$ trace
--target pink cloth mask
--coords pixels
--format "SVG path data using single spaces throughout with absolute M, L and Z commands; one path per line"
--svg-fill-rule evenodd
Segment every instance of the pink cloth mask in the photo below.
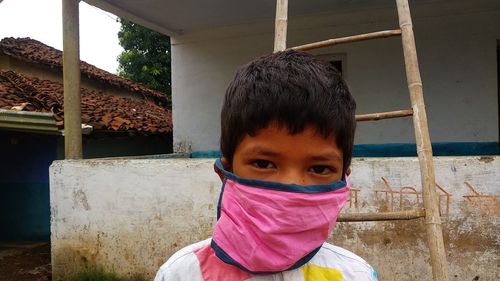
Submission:
M 308 262 L 319 250 L 328 237 L 335 225 L 338 214 L 346 202 L 349 192 L 348 180 L 340 181 L 326 185 L 302 186 L 244 179 L 224 170 L 220 160 L 216 160 L 215 170 L 224 178 L 218 206 L 218 220 L 214 230 L 211 246 L 220 260 L 254 274 L 269 274 L 297 268 Z

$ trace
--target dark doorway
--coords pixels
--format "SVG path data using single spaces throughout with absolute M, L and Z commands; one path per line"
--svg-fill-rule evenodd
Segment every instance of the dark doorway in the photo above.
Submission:
M 498 145 L 498 151 L 500 154 L 500 40 L 497 40 L 497 53 L 496 51 L 497 57 L 497 108 L 498 128 L 498 138 L 499 136 Z

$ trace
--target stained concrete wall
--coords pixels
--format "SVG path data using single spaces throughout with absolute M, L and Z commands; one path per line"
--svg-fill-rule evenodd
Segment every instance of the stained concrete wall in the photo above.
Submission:
M 496 55 L 497 41 L 500 37 L 500 2 L 495 0 L 458 1 L 411 1 L 417 47 L 423 82 L 432 142 L 498 142 L 498 96 Z M 258 56 L 273 52 L 274 21 L 265 21 L 202 31 L 172 38 L 172 74 L 174 141 L 175 152 L 208 151 L 218 150 L 219 124 L 219 113 L 225 89 L 238 67 Z M 410 108 L 403 62 L 403 56 L 400 38 L 394 38 L 348 44 L 320 50 L 314 54 L 342 54 L 345 59 L 344 72 L 358 103 L 358 113 L 369 113 Z M 395 6 L 377 9 L 365 9 L 360 3 L 359 10 L 340 13 L 327 11 L 323 14 L 289 18 L 288 45 L 292 46 L 332 38 L 387 29 L 396 29 L 398 25 Z M 414 143 L 411 118 L 359 124 L 356 144 L 403 143 Z
M 157 269 L 173 253 L 186 245 L 209 237 L 215 220 L 220 181 L 213 171 L 213 159 L 172 159 L 168 160 L 112 160 L 57 161 L 50 167 L 52 266 L 54 278 L 70 274 L 86 266 L 100 266 L 124 275 L 140 273 L 152 278 Z M 500 157 L 476 158 L 469 157 L 455 158 L 435 159 L 440 206 L 445 229 L 444 234 L 450 268 L 450 280 L 500 280 L 499 258 L 500 248 Z M 422 221 L 401 222 L 339 223 L 330 240 L 362 256 L 378 271 L 381 280 L 431 280 L 429 260 Z M 418 161 L 413 158 L 360 158 L 353 160 L 352 191 L 344 212 L 360 212 L 416 209 L 422 206 Z

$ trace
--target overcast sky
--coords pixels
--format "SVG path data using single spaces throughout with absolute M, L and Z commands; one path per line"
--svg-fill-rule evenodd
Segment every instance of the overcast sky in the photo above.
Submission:
M 62 0 L 0 0 L 0 39 L 7 37 L 29 37 L 42 42 L 57 49 L 62 50 L 62 15 L 61 6 Z M 116 16 L 89 5 L 82 1 L 80 4 L 80 59 L 115 74 L 118 66 L 117 57 L 123 50 L 119 45 L 117 36 L 120 26 L 116 21 Z

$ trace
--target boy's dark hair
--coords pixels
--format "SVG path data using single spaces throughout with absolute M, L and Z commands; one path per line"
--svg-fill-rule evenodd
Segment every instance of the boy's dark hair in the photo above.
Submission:
M 273 121 L 287 128 L 291 134 L 301 133 L 307 125 L 313 125 L 323 137 L 333 136 L 338 146 L 343 153 L 343 168 L 345 172 L 350 165 L 356 124 L 355 117 L 356 104 L 346 84 L 337 70 L 329 63 L 322 61 L 307 53 L 292 51 L 285 51 L 258 58 L 239 69 L 227 89 L 221 113 L 221 137 L 220 142 L 222 155 L 231 163 L 237 146 L 246 134 L 253 136 Z

